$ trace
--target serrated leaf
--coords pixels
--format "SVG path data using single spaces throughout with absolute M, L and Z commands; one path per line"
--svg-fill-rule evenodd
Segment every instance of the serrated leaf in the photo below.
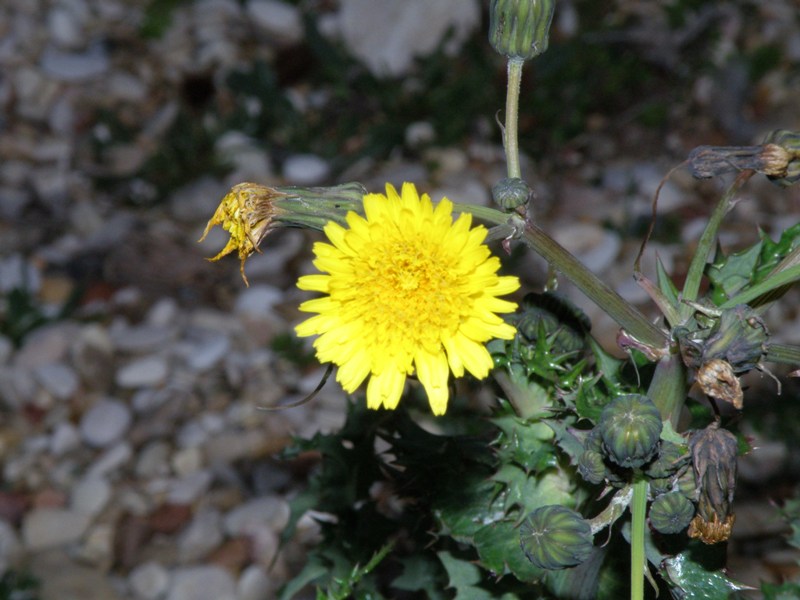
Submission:
M 540 581 L 547 572 L 534 566 L 524 554 L 520 546 L 519 529 L 509 520 L 492 523 L 483 527 L 476 534 L 474 540 L 483 566 L 498 576 L 511 572 L 519 580 L 532 583 Z
M 481 570 L 474 562 L 458 558 L 446 551 L 437 553 L 448 574 L 450 582 L 447 588 L 456 590 L 455 600 L 520 600 L 516 594 L 506 593 L 499 595 L 479 586 L 483 577 Z
M 662 567 L 664 572 L 670 583 L 681 590 L 688 598 L 702 598 L 706 600 L 727 600 L 731 592 L 754 589 L 749 586 L 730 580 L 721 570 L 713 571 L 708 571 L 700 564 L 691 559 L 688 551 L 663 560 Z
M 750 284 L 761 253 L 762 242 L 758 242 L 752 246 L 741 251 L 725 256 L 719 257 L 706 267 L 706 274 L 711 284 L 711 295 L 715 304 L 720 305 Z
M 787 582 L 779 585 L 766 583 L 762 584 L 761 591 L 763 595 L 763 600 L 795 600 L 800 597 L 800 584 Z
M 399 590 L 413 592 L 425 592 L 425 597 L 434 600 L 444 600 L 448 596 L 442 592 L 443 587 L 441 566 L 432 555 L 419 553 L 399 559 L 404 571 L 391 582 L 391 588 Z

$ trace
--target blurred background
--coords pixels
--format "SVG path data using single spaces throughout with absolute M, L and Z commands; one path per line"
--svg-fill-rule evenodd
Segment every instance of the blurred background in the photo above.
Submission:
M 0 599 L 260 600 L 269 598 L 298 569 L 318 530 L 310 515 L 280 554 L 277 545 L 291 498 L 315 464 L 313 455 L 287 462 L 274 459 L 292 435 L 309 436 L 342 424 L 345 396 L 330 382 L 312 404 L 269 413 L 259 408 L 301 399 L 315 388 L 324 370 L 290 332 L 299 319 L 296 275 L 308 271 L 312 233 L 288 229 L 271 235 L 246 265 L 250 288 L 243 285 L 235 257 L 209 264 L 228 236 L 217 227 L 202 245 L 195 243 L 226 190 L 243 180 L 272 185 L 327 185 L 356 179 L 375 191 L 410 180 L 437 199 L 487 204 L 491 185 L 506 173 L 499 126 L 505 93 L 505 63 L 487 44 L 488 0 L 3 0 L 0 11 Z M 558 0 L 549 50 L 524 68 L 520 121 L 523 175 L 535 190 L 534 219 L 643 311 L 653 310 L 631 277 L 633 258 L 650 221 L 652 196 L 663 177 L 698 145 L 756 145 L 773 129 L 800 129 L 800 13 L 794 0 L 714 1 Z M 742 460 L 732 564 L 734 576 L 751 584 L 798 575 L 797 556 L 783 541 L 784 527 L 775 504 L 792 497 L 800 463 L 793 437 L 800 423 L 795 404 L 799 386 L 785 381 L 780 398 L 772 381 L 755 379 L 745 405 L 743 429 L 760 449 Z M 724 180 L 694 181 L 685 169 L 674 172 L 661 191 L 658 220 L 644 265 L 651 274 L 656 252 L 678 282 Z M 797 222 L 800 193 L 753 179 L 726 224 L 722 240 L 728 251 L 758 240 L 759 228 L 773 237 Z M 766 318 L 776 340 L 800 343 L 797 295 L 791 295 Z M 505 261 L 529 289 L 540 289 L 547 274 L 542 260 L 517 251 Z M 612 349 L 617 328 L 564 284 L 595 323 L 595 335 Z

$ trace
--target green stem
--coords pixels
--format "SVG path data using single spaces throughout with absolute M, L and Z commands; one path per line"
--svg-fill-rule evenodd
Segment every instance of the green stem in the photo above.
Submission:
M 765 358 L 766 361 L 791 365 L 796 366 L 800 365 L 800 347 L 791 345 L 781 344 L 769 344 Z
M 645 519 L 648 484 L 646 479 L 642 478 L 635 482 L 633 486 L 633 499 L 631 505 L 631 589 L 630 600 L 644 600 L 644 584 L 646 563 L 645 554 Z
M 673 354 L 664 358 L 657 363 L 647 394 L 659 410 L 663 421 L 669 420 L 676 430 L 681 410 L 684 404 L 686 395 L 686 369 L 679 354 Z
M 508 59 L 508 74 L 505 119 L 505 123 L 503 135 L 508 174 L 508 178 L 521 178 L 518 143 L 518 123 L 519 103 L 522 69 L 525 61 L 521 58 L 512 58 Z
M 688 271 L 681 299 L 693 302 L 697 300 L 702 278 L 709 255 L 716 241 L 718 231 L 723 218 L 733 207 L 735 202 L 735 197 L 743 186 L 756 171 L 748 170 L 740 173 L 726 191 L 715 208 L 698 243 Z M 688 305 L 682 305 L 681 310 L 681 316 L 684 321 L 690 317 L 695 309 Z

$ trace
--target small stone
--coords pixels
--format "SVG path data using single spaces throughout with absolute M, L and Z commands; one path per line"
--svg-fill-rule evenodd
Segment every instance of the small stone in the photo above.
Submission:
M 256 27 L 260 28 L 270 39 L 289 44 L 295 44 L 302 41 L 304 34 L 303 24 L 297 7 L 284 2 L 269 0 L 249 0 L 246 5 L 246 12 Z
M 265 524 L 274 530 L 280 530 L 287 524 L 289 516 L 289 505 L 283 498 L 276 496 L 268 496 L 251 500 L 231 510 L 225 517 L 224 524 L 226 533 L 233 537 L 248 535 L 256 526 Z
M 147 479 L 167 476 L 170 472 L 169 458 L 172 450 L 170 444 L 164 441 L 158 440 L 149 443 L 138 452 L 138 457 L 135 468 L 136 475 L 141 478 Z
M 236 600 L 236 585 L 231 575 L 225 569 L 215 566 L 196 566 L 179 568 L 174 571 L 172 580 L 166 600 Z
M 82 26 L 74 12 L 66 7 L 55 5 L 47 14 L 47 27 L 52 41 L 65 49 L 75 49 L 79 48 L 86 38 L 82 30 Z
M 58 400 L 64 401 L 73 397 L 77 391 L 79 384 L 79 378 L 75 371 L 70 367 L 62 363 L 54 363 L 52 364 L 42 365 L 35 369 L 34 374 L 36 378 L 46 391 Z
M 284 162 L 282 170 L 282 175 L 290 185 L 315 185 L 323 183 L 326 178 L 330 175 L 330 166 L 327 161 L 315 155 L 309 154 L 296 154 L 288 157 Z
M 112 399 L 104 399 L 95 403 L 83 416 L 80 423 L 80 431 L 83 439 L 89 446 L 104 448 L 120 440 L 131 424 L 132 417 L 128 406 L 120 401 Z
M 77 328 L 76 323 L 64 322 L 46 326 L 35 330 L 26 337 L 23 345 L 16 355 L 14 362 L 16 366 L 32 369 L 44 365 L 63 361 L 66 356 L 70 343 L 76 334 Z
M 166 359 L 162 356 L 154 355 L 135 360 L 129 363 L 117 371 L 115 379 L 118 386 L 125 388 L 156 387 L 163 384 L 166 380 L 169 371 L 169 367 Z
M 273 307 L 283 299 L 284 295 L 280 289 L 266 284 L 260 284 L 251 286 L 242 290 L 239 294 L 235 302 L 234 311 L 240 315 L 267 318 L 272 312 Z
M 222 360 L 229 351 L 230 347 L 230 340 L 227 336 L 221 335 L 216 336 L 208 339 L 203 342 L 191 345 L 186 351 L 186 362 L 190 369 L 196 372 L 205 372 L 209 370 Z
M 123 441 L 109 448 L 98 457 L 89 467 L 86 473 L 86 477 L 102 477 L 120 468 L 130 460 L 133 454 L 131 446 L 127 441 Z
M 94 566 L 104 571 L 108 571 L 112 566 L 114 559 L 114 543 L 115 533 L 114 526 L 109 523 L 101 523 L 91 527 L 87 533 L 83 542 L 75 552 L 75 556 L 83 562 Z
M 156 562 L 147 562 L 134 568 L 129 575 L 128 580 L 131 588 L 136 595 L 137 599 L 146 600 L 158 600 L 163 597 L 169 586 L 171 577 L 169 571 L 160 564 Z
M 0 335 L 0 365 L 4 365 L 8 362 L 12 355 L 14 350 L 14 346 L 11 340 L 7 337 L 3 335 Z
M 601 273 L 611 265 L 619 254 L 622 244 L 619 235 L 614 232 L 606 230 L 594 223 L 573 223 L 561 225 L 556 228 L 553 234 L 554 239 L 576 256 L 592 271 L 596 273 Z
M 220 513 L 213 509 L 207 509 L 199 512 L 179 536 L 178 543 L 179 558 L 184 562 L 191 562 L 200 560 L 221 544 L 224 538 L 222 530 Z
M 65 52 L 50 46 L 45 48 L 42 54 L 40 65 L 43 72 L 54 79 L 66 82 L 80 82 L 95 78 L 105 73 L 110 65 L 109 58 L 102 44 L 93 44 L 84 52 Z
M 119 351 L 142 354 L 158 350 L 168 343 L 174 335 L 172 328 L 154 324 L 146 324 L 134 327 L 114 321 L 109 331 L 112 346 Z
M 213 479 L 211 472 L 206 469 L 200 469 L 193 472 L 181 478 L 177 479 L 171 481 L 167 493 L 166 497 L 169 502 L 177 504 L 188 504 L 193 503 L 207 493 L 211 486 Z
M 113 346 L 109 335 L 105 328 L 97 324 L 92 324 L 81 329 L 71 346 L 70 353 L 73 366 L 84 381 L 91 389 L 102 391 L 108 390 L 113 380 Z
M 238 600 L 268 600 L 274 597 L 276 589 L 276 585 L 261 566 L 257 565 L 250 565 L 242 571 L 237 584 L 237 590 Z
M 72 487 L 70 502 L 71 509 L 79 513 L 94 516 L 101 512 L 111 498 L 113 492 L 110 484 L 106 479 L 95 477 L 90 478 L 83 478 Z
M 36 508 L 25 515 L 22 526 L 22 535 L 25 547 L 28 552 L 35 552 L 68 544 L 78 541 L 84 534 L 90 522 L 91 516 L 71 510 L 60 508 Z
M 201 468 L 203 464 L 203 453 L 198 447 L 194 446 L 177 451 L 173 456 L 171 462 L 174 472 L 179 476 L 183 476 L 191 474 Z
M 80 443 L 80 435 L 78 430 L 72 423 L 62 421 L 55 424 L 50 439 L 50 443 L 49 450 L 54 456 L 59 457 L 79 447 Z
M 153 304 L 153 306 L 149 309 L 145 320 L 147 324 L 155 328 L 166 328 L 174 324 L 181 314 L 181 308 L 175 299 L 171 298 L 162 298 Z
M 435 139 L 436 135 L 433 125 L 428 121 L 417 121 L 408 125 L 405 132 L 405 143 L 411 148 L 417 148 L 424 145 L 432 143 Z
M 31 574 L 41 582 L 41 588 L 38 592 L 38 596 L 44 600 L 52 599 L 63 600 L 123 600 L 122 596 L 115 589 L 105 572 L 100 569 L 82 565 L 72 558 L 71 554 L 63 550 L 53 550 L 38 553 L 31 558 L 29 565 Z

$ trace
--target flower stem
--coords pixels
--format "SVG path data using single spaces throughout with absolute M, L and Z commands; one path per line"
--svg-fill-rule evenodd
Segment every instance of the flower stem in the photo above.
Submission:
M 519 97 L 521 84 L 522 68 L 525 61 L 521 58 L 511 57 L 508 61 L 508 74 L 505 119 L 505 124 L 503 132 L 504 145 L 506 157 L 508 178 L 521 178 L 521 174 L 519 158 L 518 130 Z
M 736 195 L 747 181 L 754 175 L 756 171 L 748 170 L 740 173 L 726 191 L 715 208 L 699 241 L 688 271 L 682 294 L 682 299 L 694 302 L 697 298 L 702 278 L 708 258 L 717 237 L 717 233 L 723 218 L 734 207 Z M 685 304 L 681 307 L 681 315 L 684 321 L 690 317 L 695 309 L 689 305 Z
M 648 484 L 646 479 L 642 478 L 635 482 L 633 486 L 633 499 L 631 505 L 631 585 L 630 600 L 644 600 L 644 578 L 646 565 L 645 558 L 645 518 Z

